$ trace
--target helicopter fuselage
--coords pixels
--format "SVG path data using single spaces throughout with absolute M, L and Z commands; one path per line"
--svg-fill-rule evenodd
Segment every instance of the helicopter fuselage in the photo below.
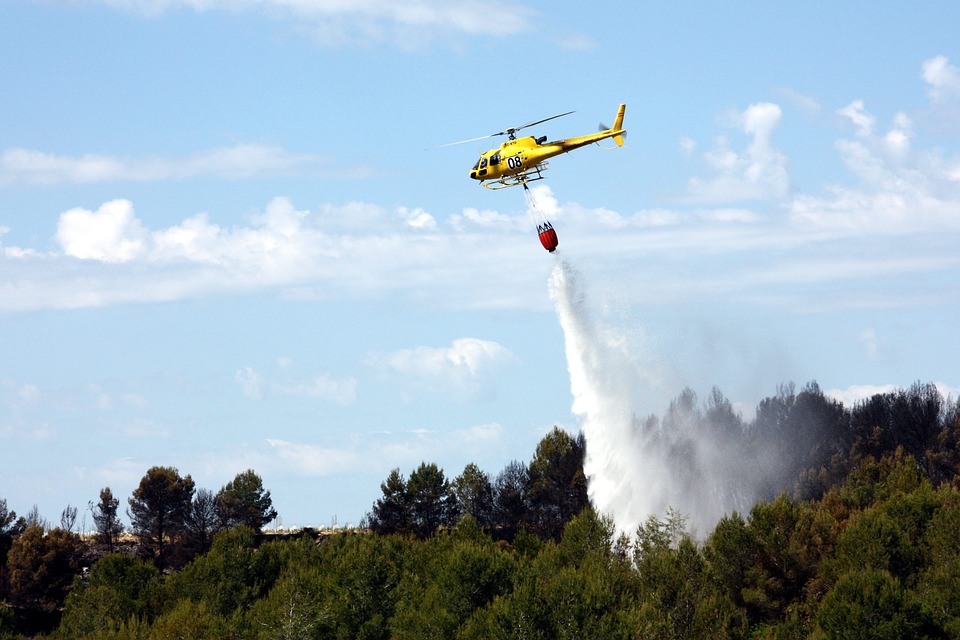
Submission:
M 614 126 L 596 133 L 548 142 L 545 137 L 537 138 L 530 136 L 507 140 L 498 147 L 484 152 L 469 173 L 469 177 L 483 183 L 487 181 L 498 181 L 504 186 L 513 186 L 526 182 L 525 177 L 536 172 L 539 176 L 538 167 L 545 161 L 556 156 L 612 137 L 618 146 L 622 146 L 625 132 L 622 126 L 624 108 L 621 104 Z

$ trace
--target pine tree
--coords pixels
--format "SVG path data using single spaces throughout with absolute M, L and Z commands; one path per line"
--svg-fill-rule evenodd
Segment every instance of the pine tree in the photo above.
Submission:
M 98 543 L 106 546 L 112 552 L 116 543 L 123 530 L 123 526 L 117 514 L 120 499 L 114 497 L 110 488 L 105 486 L 100 492 L 100 501 L 95 504 L 91 501 L 89 505 L 97 532 L 96 539 Z
M 277 512 L 273 509 L 270 492 L 264 490 L 262 480 L 251 468 L 246 471 L 238 474 L 235 478 L 220 489 L 215 498 L 215 507 L 223 527 L 231 527 L 242 525 L 249 527 L 259 534 L 264 525 L 277 518 Z

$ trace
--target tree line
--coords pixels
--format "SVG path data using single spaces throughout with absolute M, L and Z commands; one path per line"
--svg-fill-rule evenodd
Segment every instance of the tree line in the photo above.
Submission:
M 512 461 L 493 479 L 471 462 L 451 483 L 435 463 L 423 463 L 405 479 L 398 468 L 391 471 L 380 487 L 383 495 L 374 503 L 363 524 L 377 534 L 412 534 L 421 539 L 428 537 L 438 529 L 451 527 L 467 516 L 498 539 L 510 540 L 522 529 L 543 539 L 559 539 L 565 524 L 589 505 L 586 477 L 583 470 L 586 442 L 582 433 L 575 437 L 555 426 L 539 443 L 531 462 Z
M 329 538 L 263 541 L 256 528 L 239 522 L 214 534 L 212 544 L 181 565 L 176 560 L 189 546 L 186 526 L 164 537 L 166 549 L 146 530 L 143 556 L 108 552 L 86 573 L 60 585 L 62 617 L 50 637 L 137 639 L 169 638 L 701 638 L 960 638 L 960 547 L 956 542 L 960 511 L 956 439 L 960 431 L 960 403 L 942 398 L 932 385 L 916 385 L 843 407 L 811 383 L 798 392 L 789 384 L 759 404 L 755 419 L 744 423 L 716 390 L 700 405 L 691 391 L 681 394 L 664 417 L 636 421 L 638 430 L 671 421 L 681 410 L 702 430 L 725 428 L 740 443 L 763 441 L 785 455 L 778 473 L 765 479 L 770 495 L 746 509 L 726 514 L 713 529 L 694 539 L 686 530 L 686 515 L 675 511 L 651 517 L 630 535 L 616 535 L 612 521 L 590 507 L 581 463 L 587 443 L 556 428 L 543 438 L 529 464 L 513 462 L 493 478 L 471 464 L 450 482 L 436 464 L 423 463 L 405 478 L 397 468 L 389 474 L 366 520 L 370 532 L 345 532 Z M 35 548 L 44 539 L 70 538 L 62 529 L 34 529 L 13 535 L 13 545 Z M 24 600 L 16 610 L 0 606 L 0 637 L 14 637 Z M 48 576 L 57 574 L 55 553 L 40 563 Z M 8 513 L 0 522 L 5 541 L 12 528 Z M 174 473 L 164 485 L 173 488 L 187 480 Z M 20 593 L 19 597 L 52 598 L 51 593 Z
M 262 479 L 252 469 L 240 473 L 215 494 L 207 489 L 197 489 L 190 475 L 182 477 L 176 468 L 157 466 L 149 469 L 128 500 L 127 514 L 131 524 L 130 531 L 136 543 L 131 553 L 149 561 L 161 571 L 170 566 L 182 566 L 194 558 L 208 551 L 217 531 L 243 525 L 256 532 L 276 517 L 270 493 L 263 488 Z M 51 528 L 35 508 L 20 518 L 0 497 L 0 602 L 8 602 L 23 610 L 39 613 L 58 611 L 79 571 L 101 554 L 118 551 L 124 528 L 119 516 L 120 503 L 108 486 L 100 490 L 99 501 L 89 503 L 95 529 L 92 546 L 72 530 L 76 520 L 77 509 L 69 506 L 62 513 L 59 527 Z

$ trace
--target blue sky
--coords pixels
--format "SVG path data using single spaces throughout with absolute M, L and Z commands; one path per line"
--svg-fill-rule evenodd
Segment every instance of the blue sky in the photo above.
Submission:
M 379 495 L 379 484 L 394 466 L 407 474 L 423 460 L 436 462 L 453 478 L 471 460 L 494 475 L 513 459 L 528 460 L 541 436 L 555 424 L 577 432 L 561 329 L 546 284 L 559 256 L 577 266 L 596 314 L 638 354 L 636 413 L 661 413 L 687 385 L 704 398 L 715 384 L 748 416 L 781 383 L 815 381 L 843 400 L 920 380 L 957 395 L 960 309 L 960 52 L 955 39 L 960 10 L 954 2 L 708 3 L 562 4 L 542 2 L 345 2 L 334 0 L 6 0 L 0 29 L 0 496 L 22 514 L 34 504 L 53 522 L 68 503 L 83 507 L 106 485 L 125 500 L 151 465 L 172 465 L 214 491 L 248 467 L 260 473 L 286 526 L 357 522 Z M 620 102 L 626 103 L 627 145 L 614 151 L 591 146 L 555 160 L 534 195 L 559 232 L 558 257 L 541 250 L 521 192 L 483 190 L 466 175 L 486 141 L 427 151 L 431 147 L 575 110 L 530 132 L 555 138 L 584 134 L 612 119 Z

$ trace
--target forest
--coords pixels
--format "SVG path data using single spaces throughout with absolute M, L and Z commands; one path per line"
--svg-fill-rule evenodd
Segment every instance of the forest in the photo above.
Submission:
M 759 403 L 755 417 L 745 422 L 716 388 L 702 404 L 691 390 L 683 391 L 664 416 L 636 420 L 636 429 L 656 436 L 681 413 L 710 439 L 720 435 L 734 445 L 775 452 L 780 465 L 759 484 L 760 497 L 750 508 L 725 514 L 711 531 L 690 533 L 687 514 L 672 509 L 651 517 L 634 531 L 619 535 L 612 520 L 591 507 L 583 465 L 590 441 L 555 428 L 540 441 L 529 462 L 514 461 L 494 476 L 472 464 L 450 479 L 437 464 L 425 462 L 405 476 L 396 468 L 386 477 L 361 529 L 276 536 L 262 530 L 277 514 L 258 474 L 248 469 L 213 494 L 170 467 L 151 467 L 127 501 L 130 526 L 125 532 L 118 516 L 119 501 L 106 486 L 89 506 L 97 533 L 89 539 L 73 532 L 77 509 L 68 506 L 54 528 L 35 509 L 19 517 L 0 495 L 0 637 L 143 639 L 397 638 L 960 638 L 960 401 L 943 398 L 933 385 L 919 383 L 844 407 L 811 382 L 798 391 L 791 383 Z

